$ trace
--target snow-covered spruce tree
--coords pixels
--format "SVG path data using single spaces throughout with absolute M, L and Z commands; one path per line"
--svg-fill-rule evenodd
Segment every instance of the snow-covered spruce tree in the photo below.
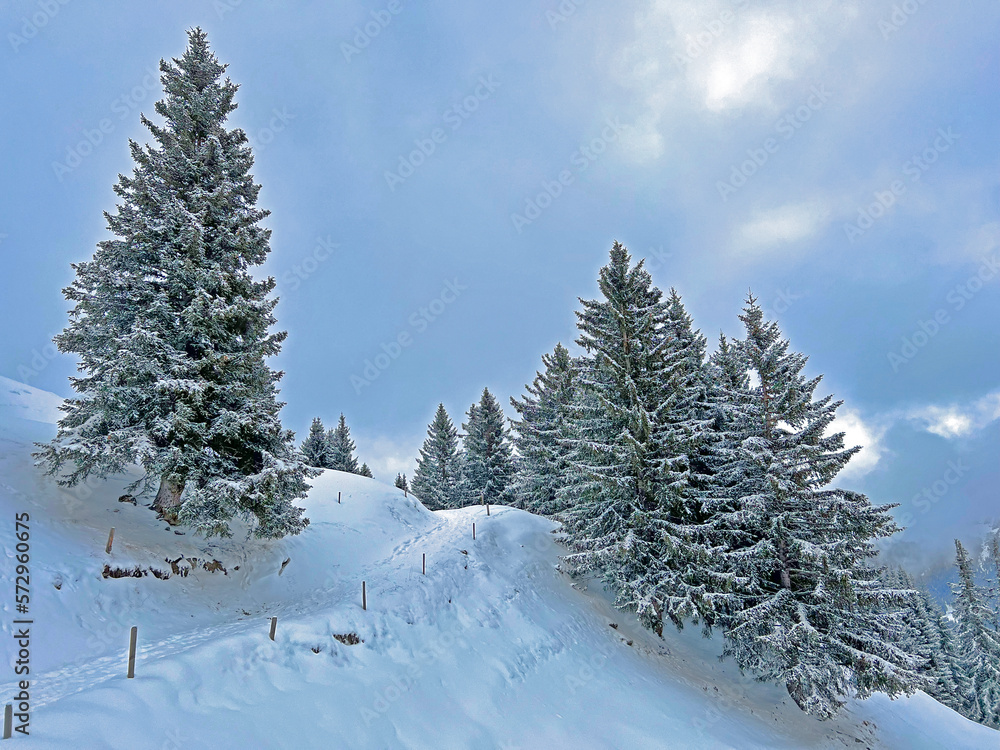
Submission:
M 328 431 L 326 437 L 327 464 L 325 468 L 357 474 L 359 470 L 358 462 L 354 455 L 355 443 L 350 437 L 350 431 L 343 414 L 341 413 L 337 427 Z
M 569 441 L 572 437 L 574 403 L 576 398 L 575 365 L 567 349 L 558 343 L 553 352 L 542 356 L 544 371 L 537 372 L 533 383 L 525 386 L 526 394 L 521 401 L 511 398 L 511 404 L 521 417 L 514 424 L 513 441 L 519 456 L 514 492 L 518 506 L 535 513 L 551 515 L 565 508 L 559 489 L 565 485 L 566 476 L 571 470 Z
M 952 584 L 954 612 L 957 623 L 956 637 L 965 672 L 970 677 L 973 702 L 970 718 L 992 727 L 1000 727 L 1000 636 L 992 628 L 990 622 L 992 615 L 984 600 L 984 592 L 975 582 L 973 564 L 961 542 L 956 539 L 956 564 L 959 574 L 959 583 Z
M 728 355 L 756 377 L 743 393 L 734 393 L 726 430 L 725 460 L 715 469 L 713 495 L 706 503 L 716 546 L 715 566 L 729 577 L 729 588 L 713 591 L 712 604 L 725 631 L 725 655 L 733 657 L 740 668 L 762 680 L 780 681 L 800 708 L 823 719 L 833 716 L 850 694 L 863 698 L 880 691 L 892 696 L 913 691 L 917 680 L 913 672 L 920 661 L 894 643 L 903 631 L 902 617 L 913 593 L 884 585 L 871 562 L 877 554 L 873 541 L 899 530 L 889 515 L 891 505 L 873 506 L 865 495 L 829 486 L 859 448 L 844 449 L 843 433 L 825 434 L 841 402 L 812 398 L 821 378 L 806 379 L 802 373 L 807 357 L 791 352 L 776 323 L 765 321 L 756 300 L 750 295 L 741 318 L 747 334 Z
M 992 612 L 992 627 L 1000 636 L 1000 531 L 996 531 L 986 542 L 987 555 L 989 562 L 989 601 Z
M 927 591 L 918 590 L 912 617 L 906 619 L 918 630 L 914 648 L 908 650 L 927 660 L 926 666 L 921 670 L 931 684 L 924 690 L 937 700 L 964 715 L 969 715 L 972 704 L 973 686 L 963 667 L 952 629 L 945 621 L 940 608 Z
M 305 495 L 310 471 L 293 445 L 294 434 L 281 427 L 276 385 L 283 373 L 270 370 L 265 359 L 278 353 L 285 332 L 269 332 L 277 299 L 268 299 L 275 279 L 255 280 L 249 270 L 263 263 L 269 251 L 269 231 L 259 224 L 269 213 L 256 207 L 259 189 L 250 172 L 254 160 L 244 131 L 224 127 L 238 86 L 222 78 L 225 68 L 210 51 L 204 31 L 194 29 L 183 57 L 159 64 L 166 96 L 154 105 L 164 124 L 141 118 L 156 144 L 129 143 L 135 164 L 131 177 L 121 176 L 114 189 L 121 200 L 114 214 L 105 214 L 114 238 L 100 242 L 92 261 L 75 264 L 76 277 L 64 293 L 73 304 L 68 327 L 54 339 L 61 351 L 79 355 L 82 376 L 70 379 L 77 395 L 65 403 L 56 438 L 35 455 L 68 486 L 92 474 L 103 477 L 139 463 L 146 473 L 129 491 L 146 492 L 159 485 L 154 505 L 169 521 L 183 523 L 205 534 L 227 536 L 234 516 L 250 522 L 255 537 L 275 537 L 299 532 L 308 522 L 292 501 Z M 73 471 L 60 475 L 67 463 Z
M 358 469 L 357 474 L 369 478 L 373 478 L 373 475 L 370 469 L 366 463 L 362 463 L 361 467 Z
M 485 387 L 479 404 L 471 406 L 468 414 L 469 422 L 461 425 L 465 431 L 458 493 L 461 504 L 466 505 L 482 502 L 495 503 L 509 503 L 515 470 L 512 449 L 502 409 L 494 396 Z
M 686 523 L 701 523 L 705 520 L 701 498 L 711 486 L 711 460 L 713 443 L 719 439 L 716 422 L 716 412 L 718 408 L 718 393 L 713 382 L 713 372 L 706 361 L 706 339 L 695 327 L 676 290 L 671 288 L 668 296 L 665 343 L 667 351 L 668 378 L 664 402 L 658 411 L 664 425 L 660 437 L 665 449 L 665 479 L 667 483 L 667 511 L 674 519 Z
M 688 491 L 687 442 L 695 427 L 680 425 L 681 413 L 670 414 L 677 401 L 672 397 L 684 389 L 683 360 L 692 341 L 681 342 L 672 327 L 671 311 L 640 261 L 634 268 L 625 246 L 615 242 L 608 263 L 600 272 L 599 287 L 604 299 L 580 300 L 584 311 L 578 312 L 579 344 L 588 354 L 580 359 L 576 383 L 584 393 L 574 411 L 574 434 L 568 441 L 572 468 L 567 486 L 569 508 L 561 514 L 575 552 L 566 558 L 572 565 L 599 570 L 618 591 L 618 606 L 636 609 L 646 624 L 660 631 L 665 616 L 678 621 L 695 612 L 689 578 L 693 556 L 685 534 L 671 513 Z
M 457 489 L 457 481 L 460 469 L 457 431 L 443 404 L 439 404 L 433 420 L 427 430 L 427 436 L 420 451 L 412 481 L 412 491 L 428 509 L 437 510 L 458 506 Z
M 681 628 L 685 618 L 703 619 L 707 628 L 710 624 L 711 602 L 704 599 L 721 583 L 724 589 L 729 581 L 722 575 L 713 585 L 711 578 L 718 576 L 712 564 L 711 540 L 701 533 L 708 520 L 703 501 L 711 489 L 712 455 L 719 436 L 715 428 L 716 394 L 705 357 L 706 341 L 689 316 L 677 291 L 671 288 L 667 299 L 662 348 L 667 378 L 663 385 L 663 400 L 654 415 L 657 423 L 655 433 L 661 456 L 661 474 L 656 493 L 657 509 L 652 516 L 660 548 L 659 554 L 652 556 L 640 575 L 624 585 L 619 599 L 636 608 L 645 621 L 661 633 L 665 618 Z
M 405 491 L 409 491 L 409 484 L 408 486 L 406 475 L 398 473 L 394 482 L 394 486 Z
M 300 449 L 308 465 L 312 467 L 324 468 L 328 462 L 326 432 L 321 419 L 317 417 L 312 420 L 308 436 L 303 442 Z
M 963 714 L 967 713 L 969 706 L 969 682 L 962 671 L 951 633 L 944 621 L 941 611 L 926 591 L 915 589 L 911 576 L 902 568 L 883 570 L 880 577 L 887 587 L 914 592 L 906 610 L 902 629 L 896 643 L 908 653 L 920 658 L 920 663 L 914 670 L 923 680 L 917 686 L 942 703 Z
M 927 592 L 921 590 L 920 595 L 923 604 L 918 612 L 926 612 L 932 626 L 930 635 L 937 637 L 936 649 L 932 656 L 932 668 L 930 675 L 934 682 L 929 692 L 936 699 L 969 718 L 973 712 L 974 700 L 973 683 L 965 670 L 953 628 L 945 621 L 945 617 L 936 603 Z

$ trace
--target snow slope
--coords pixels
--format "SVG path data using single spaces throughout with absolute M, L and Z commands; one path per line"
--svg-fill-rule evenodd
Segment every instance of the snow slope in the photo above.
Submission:
M 18 418 L 31 421 L 55 424 L 62 415 L 58 408 L 64 399 L 55 394 L 35 388 L 26 384 L 0 376 L 0 422 Z
M 721 645 L 689 630 L 659 638 L 613 607 L 600 585 L 575 584 L 557 569 L 559 551 L 552 522 L 509 508 L 431 512 L 392 486 L 330 470 L 317 479 L 305 504 L 312 524 L 298 537 L 269 542 L 197 539 L 157 523 L 148 508 L 118 501 L 128 477 L 73 491 L 62 490 L 32 467 L 30 443 L 53 435 L 50 418 L 58 397 L 4 379 L 0 384 L 0 517 L 3 649 L 4 663 L 13 664 L 14 514 L 28 512 L 31 519 L 31 744 L 35 748 L 114 748 L 174 750 L 193 748 L 771 748 L 1000 748 L 1000 734 L 966 720 L 923 694 L 892 702 L 881 697 L 854 703 L 835 721 L 818 722 L 798 711 L 781 688 L 751 682 L 716 657 Z M 138 626 L 139 648 L 135 679 L 125 679 L 128 628 Z M 152 570 L 171 577 L 103 578 L 103 567 Z M 0 700 L 9 701 L 16 692 L 12 665 L 0 673 Z M 104 553 L 109 530 L 116 529 L 112 554 Z M 361 609 L 361 581 L 368 587 L 368 610 Z M 267 637 L 271 616 L 278 617 L 275 641 Z

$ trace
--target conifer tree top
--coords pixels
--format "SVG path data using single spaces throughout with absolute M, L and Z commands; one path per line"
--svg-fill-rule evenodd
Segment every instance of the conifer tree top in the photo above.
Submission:
M 259 189 L 250 173 L 252 153 L 243 130 L 224 127 L 235 106 L 236 85 L 223 77 L 226 68 L 212 53 L 202 29 L 192 29 L 183 56 L 159 63 L 165 96 L 153 106 L 163 125 L 141 116 L 155 143 L 142 146 L 130 141 L 134 167 L 114 188 L 120 200 L 115 212 L 105 214 L 113 238 L 101 241 L 92 261 L 75 264 L 76 277 L 64 293 L 75 304 L 68 327 L 54 339 L 62 352 L 79 354 L 81 376 L 70 380 L 79 397 L 68 400 L 57 437 L 39 453 L 54 474 L 68 461 L 75 467 L 65 481 L 76 484 L 93 472 L 103 477 L 139 463 L 146 472 L 132 487 L 142 493 L 159 483 L 154 505 L 168 521 L 181 522 L 209 535 L 230 533 L 228 521 L 238 515 L 250 521 L 255 536 L 272 537 L 300 531 L 306 522 L 293 499 L 304 496 L 311 472 L 292 445 L 293 434 L 281 427 L 277 386 L 282 374 L 267 367 L 266 359 L 277 354 L 287 333 L 274 330 L 274 278 L 256 280 L 250 270 L 267 259 L 270 232 L 258 224 L 268 214 L 256 206 Z

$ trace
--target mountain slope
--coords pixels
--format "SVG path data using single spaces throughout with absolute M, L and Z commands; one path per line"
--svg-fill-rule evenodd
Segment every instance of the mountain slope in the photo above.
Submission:
M 3 535 L 2 586 L 11 593 L 14 586 L 14 513 L 29 513 L 31 533 L 31 746 L 41 748 L 608 748 L 997 747 L 1000 734 L 968 721 L 922 694 L 892 702 L 881 697 L 851 704 L 843 716 L 823 724 L 801 713 L 780 688 L 751 682 L 716 657 L 721 645 L 690 630 L 660 639 L 614 608 L 600 585 L 573 582 L 560 572 L 553 522 L 507 507 L 431 512 L 392 486 L 331 470 L 316 479 L 305 505 L 312 523 L 300 536 L 268 542 L 199 539 L 170 530 L 141 505 L 118 501 L 128 477 L 69 492 L 58 488 L 31 465 L 30 444 L 55 432 L 39 420 L 57 397 L 3 382 L 0 402 L 0 517 L 8 519 Z M 13 662 L 13 595 L 1 601 L 6 660 Z M 138 626 L 139 648 L 135 679 L 125 679 L 128 628 Z M 9 701 L 17 690 L 11 669 L 0 677 L 2 697 Z M 108 569 L 148 571 L 143 577 L 102 578 Z M 278 617 L 275 641 L 267 637 L 271 616 Z M 104 550 L 112 525 L 116 535 L 111 555 Z M 367 586 L 368 610 L 361 609 L 362 580 Z

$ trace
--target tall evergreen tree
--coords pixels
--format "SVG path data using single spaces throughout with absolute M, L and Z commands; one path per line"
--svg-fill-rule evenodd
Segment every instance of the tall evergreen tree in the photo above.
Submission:
M 467 505 L 478 502 L 507 503 L 511 496 L 511 487 L 515 471 L 512 450 L 502 408 L 489 389 L 485 387 L 479 404 L 471 406 L 468 414 L 469 422 L 461 426 L 466 432 L 463 444 L 460 483 L 458 493 L 462 503 Z
M 990 604 L 992 612 L 992 626 L 995 632 L 1000 636 L 1000 531 L 996 531 L 986 544 L 990 573 L 989 586 Z
M 350 437 L 350 431 L 342 412 L 339 418 L 337 427 L 328 431 L 326 438 L 327 463 L 326 468 L 345 472 L 359 474 L 358 462 L 354 455 L 355 443 Z
M 72 486 L 92 474 L 103 477 L 139 463 L 146 472 L 131 491 L 145 492 L 158 485 L 154 506 L 169 520 L 184 523 L 205 534 L 228 536 L 234 516 L 247 520 L 258 538 L 298 533 L 308 522 L 292 501 L 305 495 L 310 472 L 293 446 L 294 435 L 280 426 L 277 384 L 282 373 L 271 370 L 264 360 L 278 353 L 285 332 L 269 332 L 277 299 L 269 298 L 275 279 L 255 280 L 249 270 L 263 263 L 269 251 L 269 231 L 259 224 L 269 213 L 256 207 L 259 189 L 250 172 L 254 160 L 244 131 L 225 127 L 238 87 L 223 76 L 225 68 L 210 51 L 205 32 L 194 29 L 183 57 L 159 64 L 166 96 L 154 105 L 164 124 L 141 118 L 156 143 L 152 146 L 129 143 L 135 164 L 131 177 L 121 176 L 114 190 L 121 200 L 114 214 L 105 214 L 114 239 L 101 241 L 92 261 L 75 264 L 76 278 L 63 294 L 74 303 L 68 327 L 54 339 L 61 351 L 79 355 L 82 376 L 70 379 L 77 396 L 66 401 L 56 438 L 36 454 L 53 475 L 69 464 L 73 470 L 59 480 Z
M 661 339 L 666 378 L 663 384 L 662 402 L 654 415 L 657 423 L 654 433 L 662 459 L 657 491 L 657 508 L 651 515 L 659 549 L 639 575 L 624 585 L 622 589 L 646 621 L 659 631 L 666 617 L 680 627 L 685 617 L 702 618 L 710 625 L 711 606 L 703 602 L 715 573 L 711 562 L 713 550 L 699 530 L 708 522 L 703 501 L 710 492 L 713 448 L 718 438 L 715 428 L 715 393 L 712 386 L 711 373 L 705 358 L 706 340 L 695 327 L 677 291 L 671 288 L 665 302 L 666 314 Z
M 964 672 L 951 630 L 945 622 L 941 611 L 926 590 L 916 590 L 911 577 L 903 568 L 883 572 L 882 578 L 888 586 L 905 590 L 913 590 L 915 594 L 906 609 L 904 628 L 898 640 L 899 646 L 922 660 L 916 671 L 923 680 L 919 687 L 940 702 L 966 715 L 970 708 L 971 684 Z
M 877 691 L 895 695 L 915 688 L 914 671 L 920 662 L 894 643 L 902 630 L 902 614 L 913 593 L 886 586 L 869 563 L 877 555 L 873 541 L 898 531 L 888 512 L 894 506 L 873 506 L 864 495 L 829 486 L 859 448 L 844 449 L 843 434 L 826 435 L 840 402 L 812 398 L 821 378 L 806 379 L 802 373 L 807 357 L 791 352 L 776 323 L 765 321 L 760 307 L 751 295 L 741 316 L 747 335 L 722 361 L 737 374 L 732 357 L 756 377 L 744 392 L 735 394 L 726 425 L 725 459 L 716 469 L 714 495 L 706 504 L 711 515 L 710 528 L 720 550 L 715 563 L 729 578 L 727 588 L 716 591 L 712 603 L 725 628 L 726 654 L 760 679 L 780 681 L 800 708 L 821 718 L 831 717 L 851 693 L 863 698 Z
M 621 546 L 630 535 L 635 514 L 648 514 L 657 508 L 656 493 L 661 463 L 654 416 L 662 403 L 667 371 L 661 339 L 667 315 L 660 290 L 654 287 L 641 261 L 633 268 L 626 248 L 617 241 L 612 248 L 610 262 L 600 270 L 599 287 L 604 299 L 580 301 L 584 311 L 576 313 L 581 334 L 577 342 L 588 354 L 580 360 L 579 384 L 595 397 L 579 413 L 577 424 L 578 435 L 572 442 L 574 468 L 587 479 L 576 486 L 577 497 L 566 517 L 580 551 L 575 559 L 604 568 L 619 562 Z
M 460 469 L 457 431 L 443 404 L 439 404 L 432 422 L 428 427 L 427 436 L 421 448 L 412 482 L 412 491 L 428 509 L 436 510 L 458 506 L 457 482 Z
M 312 420 L 308 436 L 303 442 L 300 449 L 308 466 L 319 468 L 325 468 L 328 462 L 326 432 L 321 419 L 317 417 Z
M 704 521 L 701 500 L 711 481 L 711 445 L 717 439 L 715 420 L 716 401 L 714 397 L 711 371 L 706 360 L 706 339 L 695 327 L 676 290 L 671 287 L 667 301 L 667 314 L 663 339 L 668 378 L 665 384 L 664 401 L 657 413 L 663 425 L 658 436 L 665 454 L 664 465 L 665 494 L 662 500 L 670 517 L 685 523 L 695 523 Z
M 358 469 L 357 474 L 368 478 L 373 478 L 373 475 L 367 463 L 362 463 L 361 467 Z
M 926 591 L 918 591 L 913 621 L 920 629 L 920 643 L 924 645 L 915 652 L 927 660 L 925 672 L 932 684 L 926 691 L 939 701 L 964 715 L 968 715 L 972 701 L 973 687 L 964 669 L 952 628 L 945 621 L 940 608 Z
M 568 442 L 573 470 L 566 485 L 570 507 L 562 514 L 575 551 L 568 561 L 600 570 L 618 590 L 618 605 L 635 609 L 647 624 L 659 630 L 666 616 L 678 622 L 693 611 L 695 590 L 689 581 L 695 556 L 678 519 L 671 514 L 688 494 L 690 440 L 695 431 L 679 402 L 687 398 L 687 368 L 696 368 L 698 338 L 693 331 L 683 341 L 678 335 L 684 322 L 653 284 L 641 261 L 633 267 L 626 247 L 616 242 L 598 280 L 603 299 L 580 301 L 584 311 L 577 313 L 581 335 L 577 342 L 586 352 L 579 365 L 577 384 L 585 393 L 575 408 L 574 435 Z
M 558 343 L 553 352 L 542 356 L 544 371 L 537 372 L 533 384 L 525 386 L 527 392 L 521 401 L 511 398 L 511 404 L 522 418 L 514 424 L 514 443 L 519 455 L 514 491 L 519 506 L 533 512 L 550 515 L 564 509 L 564 500 L 559 493 L 571 468 L 569 440 L 573 437 L 573 410 L 577 394 L 574 362 L 566 348 Z
M 992 727 L 1000 727 L 1000 636 L 990 626 L 992 615 L 984 600 L 984 592 L 975 582 L 973 564 L 961 542 L 956 539 L 956 564 L 959 574 L 959 582 L 952 585 L 955 615 L 957 622 L 957 639 L 965 670 L 972 682 L 973 704 L 971 718 Z
M 406 475 L 398 473 L 394 482 L 394 486 L 405 491 L 409 491 L 409 484 L 408 486 Z

